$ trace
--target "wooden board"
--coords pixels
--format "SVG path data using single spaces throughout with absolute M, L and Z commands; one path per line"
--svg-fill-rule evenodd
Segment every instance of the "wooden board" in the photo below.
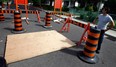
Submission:
M 52 30 L 50 31 L 37 32 L 31 33 L 18 34 L 12 35 L 8 35 L 7 38 L 6 49 L 5 54 L 5 58 L 7 62 L 7 63 L 11 63 L 14 62 L 19 61 L 30 58 L 37 56 L 46 54 L 52 52 L 65 48 L 71 47 L 75 45 L 74 43 L 67 38 L 56 31 Z

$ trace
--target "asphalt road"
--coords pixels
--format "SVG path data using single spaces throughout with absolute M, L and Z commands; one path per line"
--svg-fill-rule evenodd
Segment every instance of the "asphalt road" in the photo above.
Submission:
M 77 57 L 77 54 L 81 51 L 83 50 L 84 43 L 82 43 L 82 45 L 78 47 L 76 46 L 69 48 L 65 49 L 50 53 L 44 55 L 38 56 L 28 59 L 13 63 L 9 64 L 8 63 L 8 67 L 115 67 L 116 65 L 116 39 L 112 37 L 108 36 L 106 36 L 102 45 L 101 53 L 100 54 L 96 54 L 99 58 L 99 62 L 95 64 L 89 64 L 85 62 L 84 62 Z M 0 21 L 0 56 L 3 56 L 4 54 L 5 47 L 7 35 L 9 35 L 14 34 L 10 32 L 14 29 L 14 25 L 12 21 L 13 21 L 13 14 L 5 14 L 5 21 Z M 58 23 L 51 22 L 52 28 L 50 29 L 43 28 L 43 27 L 45 24 L 42 20 L 41 23 L 38 23 L 37 20 L 36 15 L 29 14 L 30 21 L 29 19 L 30 24 L 28 26 L 23 19 L 22 23 L 23 21 L 23 28 L 27 30 L 26 31 L 25 33 L 37 32 L 49 30 L 54 30 L 59 31 L 61 28 L 63 24 L 62 23 L 60 24 L 56 24 Z M 84 29 L 77 26 L 71 24 L 70 28 L 70 32 L 68 33 L 66 32 L 60 33 L 65 36 L 71 40 L 76 43 L 76 42 L 80 40 L 80 38 L 84 30 Z M 43 12 L 41 12 L 40 16 L 43 17 L 45 16 L 45 13 Z M 25 16 L 24 14 L 21 16 Z

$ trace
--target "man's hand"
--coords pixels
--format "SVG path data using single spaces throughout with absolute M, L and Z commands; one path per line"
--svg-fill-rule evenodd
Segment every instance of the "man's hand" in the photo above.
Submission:
M 104 31 L 107 31 L 113 28 L 115 25 L 114 21 L 113 21 L 109 23 L 108 28 Z
M 96 22 L 98 18 L 97 16 L 92 23 L 95 24 L 96 24 Z

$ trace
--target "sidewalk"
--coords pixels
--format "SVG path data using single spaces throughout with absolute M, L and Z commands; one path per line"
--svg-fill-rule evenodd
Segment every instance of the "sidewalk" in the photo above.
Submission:
M 105 34 L 116 38 L 116 31 L 112 30 L 108 30 Z M 77 19 L 72 18 L 73 21 L 75 21 L 85 24 L 87 24 L 87 22 Z M 60 16 L 60 17 L 65 18 L 67 18 L 67 16 L 62 16 L 64 15 Z M 94 27 L 96 25 L 93 24 L 89 24 Z
M 107 34 L 108 35 L 116 38 L 116 31 L 110 30 L 109 30 L 104 34 Z

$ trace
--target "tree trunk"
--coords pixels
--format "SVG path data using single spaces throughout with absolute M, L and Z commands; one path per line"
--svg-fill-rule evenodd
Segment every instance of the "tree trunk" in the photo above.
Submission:
M 52 1 L 54 0 L 50 0 L 50 6 L 52 6 Z
M 69 1 L 64 1 L 64 7 L 68 7 L 69 5 Z
M 2 6 L 2 2 L 0 2 L 0 6 Z

